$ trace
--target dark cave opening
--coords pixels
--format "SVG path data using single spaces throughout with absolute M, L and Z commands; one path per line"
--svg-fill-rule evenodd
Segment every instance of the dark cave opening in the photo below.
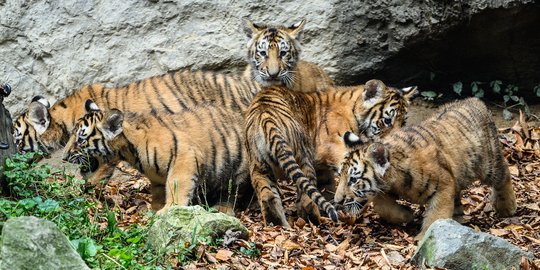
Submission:
M 386 62 L 383 68 L 370 74 L 357 77 L 359 82 L 374 78 L 379 78 L 391 85 L 402 86 L 417 85 L 421 91 L 433 91 L 437 93 L 442 93 L 445 99 L 459 97 L 452 91 L 452 85 L 457 82 L 463 82 L 463 96 L 471 95 L 471 82 L 483 82 L 480 86 L 484 89 L 487 99 L 502 101 L 502 95 L 494 93 L 489 83 L 496 80 L 502 81 L 504 89 L 509 83 L 519 87 L 518 95 L 524 97 L 528 104 L 540 103 L 540 99 L 536 95 L 533 89 L 540 84 L 540 5 L 534 4 L 515 8 L 489 10 L 478 14 L 449 31 L 443 36 L 431 37 L 426 40 L 418 42 L 401 51 Z

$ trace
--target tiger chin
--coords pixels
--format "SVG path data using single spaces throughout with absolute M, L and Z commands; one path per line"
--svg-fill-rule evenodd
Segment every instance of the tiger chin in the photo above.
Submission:
M 289 226 L 281 200 L 276 180 L 285 178 L 293 181 L 297 187 L 297 210 L 300 216 L 317 223 L 322 213 L 326 213 L 333 221 L 337 221 L 337 211 L 322 195 L 316 187 L 321 176 L 335 175 L 334 169 L 338 167 L 347 150 L 341 138 L 342 134 L 351 129 L 362 133 L 366 140 L 383 135 L 393 128 L 402 126 L 405 121 L 409 100 L 417 94 L 416 87 L 400 90 L 386 86 L 382 81 L 370 80 L 364 85 L 345 87 L 330 87 L 322 92 L 291 92 L 282 87 L 269 87 L 258 93 L 245 115 L 245 135 L 249 156 L 251 181 L 256 192 L 265 222 L 283 226 Z
M 243 206 L 250 199 L 242 196 L 251 196 L 246 154 L 242 134 L 242 114 L 228 109 L 209 106 L 197 106 L 178 114 L 154 111 L 147 114 L 133 113 L 125 113 L 116 109 L 102 111 L 92 100 L 88 100 L 85 106 L 87 113 L 78 120 L 65 148 L 63 159 L 72 163 L 87 164 L 94 159 L 116 163 L 124 160 L 151 180 L 152 208 L 161 214 L 173 205 L 185 206 L 191 203 L 207 204 L 209 206 L 217 205 L 221 210 L 230 214 L 234 212 L 234 206 Z
M 417 125 L 408 126 L 392 133 L 380 141 L 366 145 L 360 143 L 357 136 L 349 132 L 344 134 L 343 138 L 350 151 L 340 169 L 339 184 L 335 197 L 335 202 L 344 204 L 349 208 L 361 208 L 369 197 L 373 202 L 374 210 L 385 220 L 395 223 L 406 223 L 412 221 L 413 217 L 411 210 L 397 203 L 395 199 L 400 198 L 416 204 L 427 204 L 421 231 L 415 239 L 420 241 L 428 228 L 435 220 L 456 217 L 463 214 L 461 202 L 461 191 L 469 186 L 475 180 L 492 187 L 494 206 L 500 217 L 512 216 L 516 211 L 516 200 L 507 163 L 503 155 L 500 143 L 497 137 L 497 130 L 490 113 L 483 102 L 476 98 L 470 98 L 445 105 L 430 118 Z
M 276 25 L 277 26 L 254 23 L 247 19 L 244 19 L 244 31 L 248 39 L 248 49 L 247 58 L 249 63 L 244 72 L 244 77 L 252 79 L 259 83 L 262 87 L 275 86 L 283 86 L 293 91 L 301 92 L 318 91 L 322 91 L 328 87 L 334 85 L 333 81 L 322 68 L 313 63 L 299 59 L 301 49 L 299 41 L 302 30 L 305 24 L 305 20 L 302 20 L 290 26 Z

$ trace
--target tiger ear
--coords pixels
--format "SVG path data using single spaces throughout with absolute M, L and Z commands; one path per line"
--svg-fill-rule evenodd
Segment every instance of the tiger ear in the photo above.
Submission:
M 410 86 L 412 87 L 407 87 L 399 89 L 399 90 L 403 96 L 407 101 L 410 101 L 419 95 L 419 90 L 418 92 L 417 86 Z
M 31 124 L 37 133 L 38 135 L 42 135 L 50 125 L 50 116 L 48 112 L 48 107 L 41 102 L 36 100 L 30 103 L 28 110 L 28 116 Z
M 98 112 L 100 112 L 101 111 L 97 104 L 90 99 L 87 99 L 85 103 L 85 109 L 87 113 Z
M 383 177 L 387 170 L 390 166 L 389 157 L 389 152 L 385 145 L 381 143 L 372 143 L 367 149 L 367 155 L 368 159 L 374 167 L 376 173 Z
M 342 138 L 345 144 L 348 148 L 354 148 L 357 146 L 364 144 L 364 143 L 359 136 L 350 131 L 346 131 Z
M 288 35 L 292 37 L 294 39 L 298 39 L 300 38 L 300 34 L 305 24 L 306 20 L 304 19 L 302 19 L 302 20 L 288 27 L 287 30 Z
M 267 27 L 265 26 L 256 24 L 246 18 L 244 18 L 244 25 L 243 29 L 248 39 L 251 39 L 256 35 L 262 31 Z
M 117 136 L 123 131 L 123 126 L 122 128 L 124 116 L 122 112 L 121 111 L 116 109 L 113 109 L 109 112 L 108 112 L 104 118 L 105 120 L 102 125 L 103 128 L 103 132 L 105 139 L 110 140 L 114 139 Z
M 42 96 L 38 95 L 37 95 L 32 98 L 31 102 L 38 102 L 42 104 L 47 108 L 50 108 L 50 103 L 47 99 Z
M 382 81 L 378 80 L 370 80 L 364 85 L 363 102 L 364 107 L 366 108 L 370 108 L 372 107 L 380 101 L 384 95 L 386 91 L 386 86 Z

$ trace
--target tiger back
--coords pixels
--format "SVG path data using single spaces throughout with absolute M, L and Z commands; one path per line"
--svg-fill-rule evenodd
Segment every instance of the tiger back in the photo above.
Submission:
M 387 88 L 381 81 L 371 80 L 365 86 L 345 87 L 331 87 L 322 92 L 301 93 L 288 91 L 279 87 L 270 87 L 257 94 L 246 114 L 245 130 L 250 161 L 250 173 L 253 186 L 257 194 L 265 222 L 277 225 L 288 226 L 279 195 L 276 181 L 281 175 L 294 181 L 298 188 L 297 209 L 301 215 L 317 222 L 322 209 L 332 220 L 337 221 L 337 214 L 334 208 L 320 193 L 316 187 L 316 174 L 314 165 L 329 162 L 337 162 L 333 164 L 324 164 L 331 168 L 337 168 L 346 151 L 340 138 L 343 133 L 348 130 L 362 131 L 367 138 L 381 136 L 394 126 L 401 126 L 404 122 L 409 99 L 416 94 L 416 89 L 408 88 L 408 92 L 404 93 L 396 89 Z M 325 147 L 332 144 L 337 147 Z
M 516 210 L 516 202 L 507 163 L 503 155 L 496 128 L 489 111 L 483 102 L 475 97 L 451 103 L 444 106 L 430 118 L 417 125 L 404 127 L 386 137 L 379 143 L 358 147 L 356 137 L 348 134 L 344 137 L 345 143 L 352 148 L 341 169 L 338 189 L 335 195 L 335 202 L 353 205 L 358 205 L 369 197 L 373 198 L 374 210 L 383 218 L 394 223 L 404 223 L 412 220 L 412 214 L 410 210 L 396 203 L 396 198 L 402 198 L 416 204 L 428 204 L 421 231 L 416 239 L 421 239 L 427 229 L 435 220 L 463 214 L 461 203 L 461 191 L 466 188 L 476 179 L 493 188 L 495 209 L 502 216 L 512 216 Z
M 293 91 L 298 92 L 321 91 L 334 84 L 332 79 L 320 67 L 313 63 L 299 59 L 301 48 L 299 41 L 301 32 L 305 24 L 305 19 L 288 27 L 281 25 L 276 26 L 257 24 L 245 19 L 244 30 L 249 40 L 247 57 L 249 63 L 244 72 L 244 78 L 253 79 L 264 87 L 275 85 L 276 86 L 283 86 Z
M 152 186 L 152 205 L 155 210 L 164 210 L 173 205 L 187 205 L 191 202 L 214 204 L 226 202 L 232 203 L 240 197 L 239 204 L 246 200 L 241 199 L 241 195 L 250 195 L 250 184 L 248 180 L 248 168 L 242 130 L 243 117 L 240 112 L 215 106 L 196 106 L 177 114 L 153 111 L 149 114 L 131 113 L 124 113 L 118 110 L 101 111 L 97 105 L 91 101 L 86 105 L 88 112 L 77 123 L 73 133 L 64 151 L 64 159 L 73 163 L 85 163 L 89 157 L 126 161 L 150 179 Z

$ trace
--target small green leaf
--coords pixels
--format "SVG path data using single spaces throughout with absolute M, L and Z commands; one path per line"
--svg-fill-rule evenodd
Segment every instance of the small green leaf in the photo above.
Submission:
M 510 100 L 510 96 L 508 95 L 504 95 L 503 98 L 504 102 L 506 103 Z
M 510 97 L 512 98 L 511 99 L 516 102 L 520 101 L 519 100 L 519 97 L 514 95 Z
M 462 90 L 463 86 L 462 82 L 457 82 L 453 84 L 453 91 L 459 95 L 461 95 Z
M 494 80 L 496 81 L 492 81 L 491 80 L 490 85 L 493 91 L 494 92 L 498 94 L 501 92 L 501 88 L 502 82 L 499 80 Z
M 478 92 L 473 95 L 478 98 L 483 98 L 484 96 L 484 90 L 480 88 L 479 88 Z
M 540 85 L 537 85 L 534 89 L 537 97 L 540 97 Z

